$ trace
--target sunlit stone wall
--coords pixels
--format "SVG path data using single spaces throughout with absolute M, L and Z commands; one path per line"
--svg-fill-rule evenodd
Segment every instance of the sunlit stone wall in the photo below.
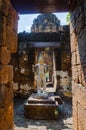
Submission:
M 12 130 L 13 126 L 13 74 L 13 67 L 10 63 L 11 59 L 11 54 L 16 52 L 17 48 L 17 24 L 18 16 L 16 12 L 10 3 L 9 0 L 0 0 L 0 130 Z
M 72 12 L 71 13 L 71 23 L 70 28 L 71 44 L 72 61 L 72 82 L 73 98 L 73 118 L 74 130 L 85 130 L 86 128 L 86 1 L 84 0 L 77 0 L 77 5 L 74 11 Z

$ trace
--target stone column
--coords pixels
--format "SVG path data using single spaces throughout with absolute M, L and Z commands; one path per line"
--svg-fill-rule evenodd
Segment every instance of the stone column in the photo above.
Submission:
M 54 87 L 54 91 L 56 91 L 57 84 L 56 71 L 56 65 L 55 56 L 54 47 L 53 49 L 53 77 Z
M 11 55 L 11 53 L 15 53 L 17 49 L 17 24 L 18 16 L 16 12 L 13 8 L 9 0 L 0 0 L 0 130 L 12 130 L 13 126 L 13 95 L 13 85 L 12 87 L 13 81 L 13 66 L 10 65 Z
M 75 10 L 71 12 L 71 18 L 70 31 L 71 41 L 71 45 L 72 61 L 72 82 L 73 98 L 73 120 L 74 130 L 85 130 L 86 128 L 86 1 L 84 0 L 77 0 L 77 4 Z
M 38 62 L 38 50 L 39 49 L 35 48 L 35 64 L 39 63 Z M 34 89 L 36 92 L 37 88 L 37 80 L 35 76 L 36 76 L 34 73 Z

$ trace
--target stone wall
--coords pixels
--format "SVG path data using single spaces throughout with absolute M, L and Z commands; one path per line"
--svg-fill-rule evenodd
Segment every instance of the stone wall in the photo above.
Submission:
M 13 8 L 9 1 L 10 0 L 0 0 L 0 130 L 12 130 L 13 126 L 13 67 L 10 63 L 11 58 L 11 54 L 16 52 L 17 46 L 17 24 L 18 16 L 16 12 Z
M 67 70 L 65 71 L 61 71 L 63 70 L 59 71 L 56 71 L 57 81 L 57 88 L 56 92 L 62 97 L 66 96 L 67 97 L 72 97 L 71 83 L 72 80 L 70 75 L 69 74 Z
M 19 37 L 18 43 L 18 46 L 17 53 L 13 54 L 12 57 L 11 63 L 14 67 L 14 80 L 13 87 L 14 95 L 22 98 L 25 98 L 29 96 L 33 90 L 34 86 L 34 74 L 32 70 L 32 65 L 34 64 L 35 60 L 35 50 L 34 48 L 30 48 L 27 40 L 26 42 L 24 38 L 24 41 L 21 41 Z
M 73 98 L 73 118 L 74 130 L 85 130 L 86 128 L 86 1 L 84 0 L 77 0 L 77 5 L 74 11 L 72 12 L 71 13 L 71 21 L 70 28 L 71 44 L 72 61 L 72 82 Z
M 72 74 L 71 76 L 71 52 L 70 43 L 70 39 L 69 26 L 63 26 L 64 30 L 64 37 L 61 42 L 61 48 L 57 49 L 55 49 L 55 55 L 56 59 L 55 57 L 56 63 L 56 68 L 57 84 L 57 88 L 56 92 L 62 96 L 63 96 L 71 97 L 72 96 L 71 83 L 72 79 L 71 78 Z

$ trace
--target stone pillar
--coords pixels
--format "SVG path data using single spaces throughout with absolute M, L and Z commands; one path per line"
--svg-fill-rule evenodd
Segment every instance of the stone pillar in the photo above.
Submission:
M 71 21 L 70 28 L 71 44 L 72 61 L 72 82 L 73 98 L 73 120 L 74 130 L 85 130 L 86 128 L 86 1 L 84 0 L 77 0 L 77 4 L 75 9 L 72 13 L 71 11 Z
M 54 91 L 56 91 L 57 82 L 56 73 L 56 65 L 55 56 L 54 47 L 53 49 L 53 77 L 54 87 Z
M 13 85 L 12 87 L 13 79 L 13 66 L 10 65 L 11 55 L 11 53 L 15 53 L 17 49 L 17 24 L 18 16 L 16 12 L 13 8 L 9 0 L 0 0 L 0 130 L 12 130 L 13 128 Z
M 39 63 L 38 62 L 38 50 L 39 49 L 35 48 L 35 64 Z M 34 89 L 36 92 L 37 88 L 37 80 L 35 76 L 36 76 L 34 72 Z

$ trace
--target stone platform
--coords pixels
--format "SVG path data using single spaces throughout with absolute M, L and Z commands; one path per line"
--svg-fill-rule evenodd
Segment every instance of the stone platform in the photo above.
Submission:
M 28 99 L 24 106 L 25 112 L 25 116 L 30 119 L 50 119 L 48 120 L 53 119 L 57 119 L 58 117 L 58 103 L 55 99 L 55 98 L 50 96 L 47 98 L 45 98 L 37 96 L 36 92 L 35 94 L 34 92 Z

